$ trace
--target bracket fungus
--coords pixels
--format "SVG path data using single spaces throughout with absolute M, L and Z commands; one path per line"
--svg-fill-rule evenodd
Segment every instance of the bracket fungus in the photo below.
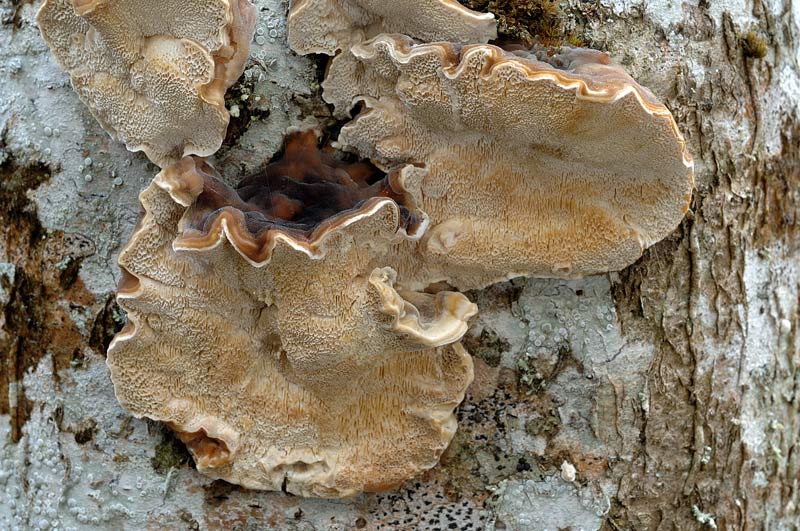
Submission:
M 298 54 L 320 53 L 333 56 L 328 69 L 337 71 L 344 75 L 359 75 L 359 64 L 348 52 L 352 46 L 383 33 L 400 33 L 425 41 L 446 41 L 465 44 L 470 43 L 485 43 L 497 37 L 496 21 L 493 14 L 475 12 L 452 0 L 294 0 L 287 21 L 289 46 Z M 335 93 L 330 92 L 323 82 L 323 98 L 333 105 L 336 116 L 346 117 L 344 110 L 349 102 L 337 100 Z
M 302 54 L 319 53 L 331 55 L 352 45 L 382 33 L 402 33 L 424 41 L 449 41 L 461 43 L 479 42 L 484 43 L 497 37 L 494 14 L 474 12 L 454 0 L 294 0 L 287 20 L 289 45 L 296 52 Z
M 146 213 L 118 260 L 123 271 L 117 300 L 128 313 L 128 325 L 114 338 L 107 357 L 118 400 L 133 414 L 169 423 L 193 452 L 198 468 L 208 475 L 251 488 L 281 490 L 302 495 L 334 497 L 389 488 L 434 465 L 456 431 L 454 411 L 472 378 L 472 360 L 458 342 L 477 308 L 462 295 L 454 292 L 416 293 L 399 288 L 393 268 L 371 266 L 399 240 L 414 238 L 424 219 L 402 189 L 403 169 L 385 176 L 369 164 L 342 164 L 329 155 L 312 152 L 314 134 L 298 132 L 291 136 L 282 161 L 243 181 L 236 190 L 225 185 L 206 161 L 190 156 L 160 172 L 139 197 Z
M 644 250 L 673 231 L 689 208 L 693 183 L 693 163 L 670 111 L 647 89 L 639 85 L 604 53 L 592 50 L 564 48 L 552 55 L 544 51 L 507 51 L 493 45 L 420 44 L 402 35 L 380 35 L 349 50 L 362 74 L 330 68 L 326 85 L 332 100 L 364 105 L 358 116 L 340 130 L 339 145 L 386 168 L 402 164 L 420 165 L 415 202 L 430 218 L 430 226 L 412 254 L 403 248 L 390 261 L 408 286 L 415 289 L 441 279 L 460 289 L 473 289 L 516 276 L 571 278 L 621 269 L 638 259 Z
M 249 0 L 45 0 L 36 17 L 41 32 L 59 64 L 69 73 L 74 89 L 106 131 L 113 137 L 124 142 L 130 151 L 144 151 L 151 161 L 163 167 L 189 154 L 204 156 L 211 155 L 220 147 L 230 118 L 224 104 L 224 93 L 243 72 L 255 26 L 256 10 Z

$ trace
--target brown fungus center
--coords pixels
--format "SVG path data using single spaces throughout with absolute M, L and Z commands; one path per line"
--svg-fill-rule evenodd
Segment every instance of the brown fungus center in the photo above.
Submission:
M 316 135 L 312 130 L 291 133 L 287 138 L 283 157 L 267 166 L 256 174 L 246 177 L 233 189 L 218 179 L 208 175 L 204 175 L 203 190 L 187 213 L 188 229 L 208 233 L 223 211 L 241 211 L 245 230 L 257 239 L 271 231 L 276 230 L 307 240 L 313 239 L 314 232 L 321 227 L 333 225 L 356 212 L 370 199 L 384 197 L 394 200 L 399 207 L 401 228 L 412 234 L 420 222 L 411 198 L 404 190 L 397 169 L 385 174 L 369 162 L 344 162 L 334 157 L 329 149 L 318 149 Z

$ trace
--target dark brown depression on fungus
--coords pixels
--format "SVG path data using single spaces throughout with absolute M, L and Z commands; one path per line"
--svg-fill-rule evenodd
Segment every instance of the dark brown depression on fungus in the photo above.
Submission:
M 403 188 L 399 170 L 393 170 L 386 174 L 367 161 L 347 162 L 337 159 L 332 148 L 317 148 L 317 136 L 313 130 L 291 132 L 286 138 L 283 157 L 253 175 L 244 178 L 234 189 L 223 182 L 213 168 L 204 161 L 196 166 L 203 179 L 203 190 L 188 210 L 184 218 L 187 222 L 181 238 L 181 244 L 193 247 L 209 237 L 214 225 L 223 213 L 228 212 L 236 224 L 254 239 L 255 246 L 263 251 L 272 233 L 279 231 L 298 239 L 315 240 L 318 233 L 334 227 L 373 198 L 390 198 L 396 202 L 400 210 L 401 226 L 409 234 L 414 234 L 421 222 L 412 198 Z M 242 249 L 252 259 L 258 259 L 245 249 Z

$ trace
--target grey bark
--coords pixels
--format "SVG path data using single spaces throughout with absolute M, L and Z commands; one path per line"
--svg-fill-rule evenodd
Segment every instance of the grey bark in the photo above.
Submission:
M 193 469 L 182 446 L 157 424 L 131 418 L 115 401 L 103 351 L 125 318 L 113 304 L 117 254 L 139 215 L 137 194 L 156 172 L 142 155 L 128 153 L 103 132 L 69 87 L 68 77 L 56 67 L 32 20 L 38 3 L 0 0 L 0 471 L 0 529 L 448 529 L 648 529 L 799 529 L 799 515 L 800 285 L 800 4 L 785 0 L 644 0 L 565 1 L 566 26 L 590 46 L 607 51 L 668 104 L 686 137 L 696 163 L 696 189 L 690 213 L 676 232 L 624 271 L 577 281 L 517 280 L 469 294 L 482 309 L 465 342 L 476 359 L 476 380 L 459 412 L 460 430 L 439 467 L 397 491 L 340 501 L 306 500 L 275 493 L 252 492 L 204 478 Z M 228 103 L 238 111 L 233 137 L 216 157 L 218 168 L 254 168 L 278 150 L 286 126 L 331 119 L 319 96 L 317 63 L 285 53 L 285 1 L 259 0 L 259 28 L 247 72 Z

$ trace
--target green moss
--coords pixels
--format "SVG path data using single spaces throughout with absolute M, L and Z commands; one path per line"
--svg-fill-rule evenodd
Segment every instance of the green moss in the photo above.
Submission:
M 151 460 L 151 464 L 156 471 L 161 474 L 167 474 L 170 469 L 176 468 L 194 463 L 191 455 L 184 444 L 175 436 L 171 430 L 164 428 L 162 434 L 162 439 L 155 449 L 155 455 Z
M 481 12 L 490 12 L 496 15 L 498 23 L 498 32 L 502 40 L 520 43 L 528 47 L 536 43 L 548 46 L 558 46 L 562 44 L 568 44 L 574 46 L 582 46 L 582 41 L 575 36 L 565 35 L 563 27 L 564 15 L 560 6 L 559 0 L 461 0 L 462 4 L 471 9 Z
M 753 31 L 749 31 L 744 35 L 740 37 L 740 45 L 745 56 L 746 57 L 760 59 L 766 56 L 768 49 L 768 43 L 766 38 Z
M 502 353 L 511 349 L 510 343 L 496 334 L 496 332 L 488 328 L 484 328 L 479 337 L 469 336 L 464 336 L 463 343 L 466 349 L 474 356 L 480 358 L 491 367 L 498 367 L 500 363 Z

